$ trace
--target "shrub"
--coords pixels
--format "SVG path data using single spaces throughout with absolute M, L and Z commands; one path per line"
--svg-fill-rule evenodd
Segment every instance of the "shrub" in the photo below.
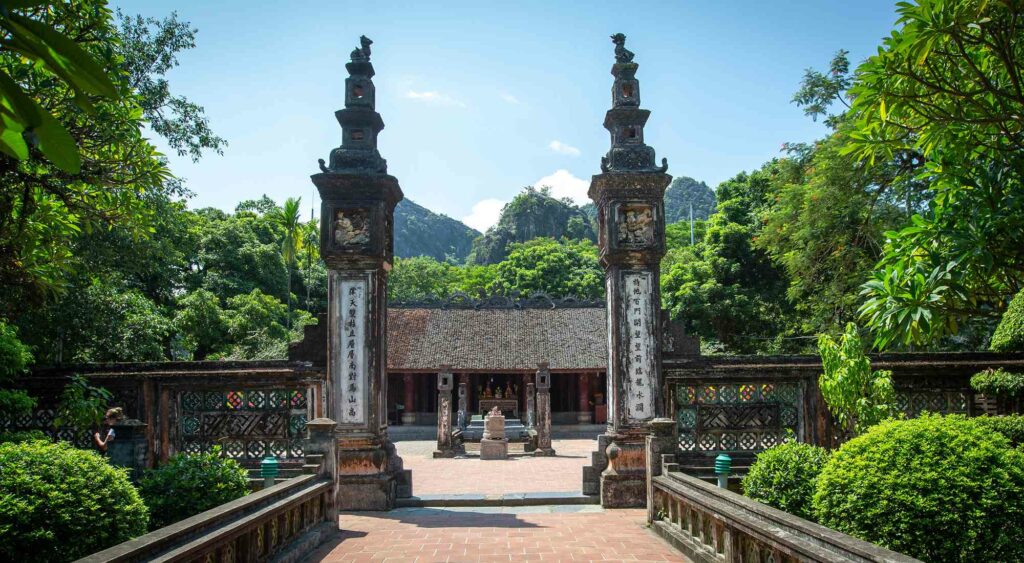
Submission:
M 1010 399 L 1024 395 L 1024 374 L 1013 373 L 1000 369 L 987 369 L 972 376 L 970 383 L 972 388 L 976 391 L 991 397 L 997 397 Z
M 0 431 L 0 443 L 19 443 L 40 440 L 51 442 L 50 438 L 42 430 L 10 430 L 6 431 Z
M 247 471 L 234 460 L 221 458 L 216 448 L 212 453 L 190 455 L 180 454 L 173 456 L 168 463 L 158 468 L 147 471 L 140 482 L 140 491 L 152 513 L 151 529 L 163 527 L 246 495 L 249 490 Z
M 19 444 L 0 444 L 0 538 L 0 560 L 47 561 L 72 561 L 145 533 L 148 516 L 146 507 L 123 469 L 112 467 L 96 453 L 77 449 L 67 444 L 33 441 Z
M 845 444 L 832 455 L 819 476 L 813 503 L 818 522 L 834 529 L 926 561 L 1024 561 L 1024 527 L 1020 526 L 1024 513 L 1024 453 L 1011 448 L 1006 438 L 963 416 L 926 415 L 916 419 L 884 422 Z
M 791 441 L 771 448 L 759 454 L 742 483 L 744 494 L 753 499 L 802 518 L 813 519 L 812 502 L 818 476 L 829 456 L 828 451 L 824 448 L 808 444 Z
M 848 323 L 838 342 L 825 333 L 818 336 L 818 348 L 823 364 L 823 372 L 819 377 L 820 390 L 830 412 L 835 418 L 843 438 L 861 433 L 869 427 L 896 414 L 895 403 L 896 398 L 890 370 L 873 370 L 860 339 L 857 327 L 852 323 Z
M 990 345 L 991 350 L 999 352 L 1024 351 L 1024 289 L 1013 298 L 993 334 Z
M 1016 447 L 1024 443 L 1024 416 L 1018 415 L 1010 415 L 1006 416 L 983 416 L 972 419 L 991 431 L 997 432 L 1007 438 L 1012 446 Z

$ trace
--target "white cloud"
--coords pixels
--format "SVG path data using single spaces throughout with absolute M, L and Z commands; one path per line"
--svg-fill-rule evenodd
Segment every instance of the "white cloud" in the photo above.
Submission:
M 580 156 L 581 152 L 575 147 L 565 144 L 558 140 L 552 140 L 547 147 L 556 152 L 572 156 Z
M 404 97 L 408 99 L 417 100 L 432 104 L 438 105 L 460 107 L 465 107 L 465 104 L 461 101 L 436 91 L 424 91 L 420 92 L 412 90 L 408 90 Z
M 566 169 L 559 169 L 553 173 L 538 180 L 534 183 L 534 187 L 549 186 L 554 197 L 559 198 L 568 197 L 578 204 L 584 204 L 590 202 L 587 192 L 590 184 L 585 180 L 576 177 Z
M 511 104 L 518 105 L 521 103 L 519 99 L 512 95 L 507 93 L 502 93 L 500 97 L 506 102 Z
M 474 205 L 469 215 L 463 217 L 462 222 L 474 229 L 483 232 L 488 228 L 497 223 L 500 217 L 501 211 L 506 202 L 497 199 L 489 198 L 480 201 Z

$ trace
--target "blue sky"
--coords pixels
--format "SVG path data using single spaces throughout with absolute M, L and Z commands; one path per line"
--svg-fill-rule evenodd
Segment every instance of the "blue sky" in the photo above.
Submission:
M 173 11 L 199 29 L 196 48 L 183 54 L 170 79 L 172 90 L 204 106 L 215 131 L 230 142 L 222 157 L 211 153 L 195 164 L 171 153 L 172 170 L 196 193 L 190 205 L 232 210 L 238 201 L 266 194 L 278 201 L 300 195 L 307 210 L 315 192 L 308 177 L 341 139 L 333 112 L 343 106 L 344 63 L 362 33 L 372 38 L 377 104 L 387 126 L 380 136 L 380 149 L 409 199 L 482 229 L 495 221 L 500 207 L 525 186 L 544 180 L 559 194 L 585 203 L 587 186 L 610 142 L 601 122 L 610 104 L 612 33 L 625 32 L 629 49 L 635 52 L 643 107 L 653 111 L 645 132 L 648 144 L 669 161 L 669 174 L 690 176 L 714 186 L 777 155 L 782 142 L 810 141 L 825 134 L 824 125 L 810 121 L 790 100 L 806 68 L 825 69 L 835 50 L 848 49 L 855 64 L 873 52 L 895 22 L 894 0 L 812 1 L 559 2 L 555 0 L 507 2 L 322 2 L 122 0 L 112 4 L 130 14 L 161 17 Z

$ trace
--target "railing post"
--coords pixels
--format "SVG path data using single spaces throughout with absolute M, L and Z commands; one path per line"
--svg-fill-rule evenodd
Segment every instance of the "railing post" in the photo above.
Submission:
M 148 449 L 147 445 L 146 430 L 148 425 L 136 419 L 123 419 L 113 426 L 114 438 L 109 444 L 108 451 L 111 463 L 115 465 L 128 468 L 133 481 L 140 478 L 143 470 L 147 467 L 146 461 Z
M 337 490 L 337 438 L 335 432 L 337 425 L 335 421 L 328 418 L 318 418 L 307 422 L 306 427 L 307 435 L 304 452 L 308 462 L 316 460 L 318 456 L 320 462 L 317 473 L 330 478 L 333 484 L 330 491 L 327 495 L 324 510 L 324 521 L 338 523 Z
M 674 420 L 666 418 L 656 418 L 648 423 L 651 432 L 646 437 L 646 476 L 647 520 L 650 525 L 656 519 L 656 509 L 653 491 L 653 478 L 662 475 L 663 455 L 675 454 L 677 447 L 675 432 L 676 425 Z

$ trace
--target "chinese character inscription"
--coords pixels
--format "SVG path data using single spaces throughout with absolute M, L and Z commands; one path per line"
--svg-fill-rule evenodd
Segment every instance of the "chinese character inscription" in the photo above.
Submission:
M 656 389 L 654 358 L 654 332 L 651 323 L 652 298 L 651 294 L 652 274 L 648 272 L 624 274 L 625 290 L 623 300 L 625 311 L 626 350 L 624 382 L 626 417 L 629 422 L 642 422 L 653 418 L 655 409 L 654 397 Z
M 344 424 L 363 424 L 366 420 L 366 402 L 367 370 L 365 352 L 366 310 L 366 292 L 367 284 L 365 280 L 341 280 L 338 284 L 339 289 L 338 302 L 340 309 L 341 336 L 340 343 L 342 349 L 338 359 L 340 376 L 339 381 L 341 402 L 340 409 L 340 422 Z

